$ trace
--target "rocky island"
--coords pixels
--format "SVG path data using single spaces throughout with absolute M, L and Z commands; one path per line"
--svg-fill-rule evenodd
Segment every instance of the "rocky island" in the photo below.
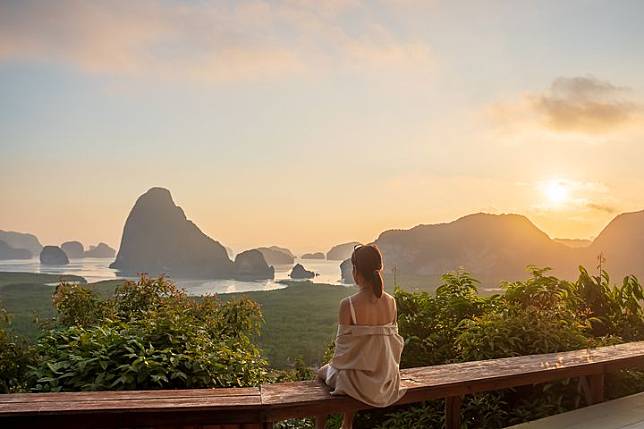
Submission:
M 288 275 L 293 279 L 310 279 L 315 277 L 317 275 L 313 272 L 305 269 L 302 264 L 297 263 L 293 268 L 290 274 Z
M 269 265 L 290 265 L 294 263 L 295 257 L 290 251 L 289 249 L 283 248 L 276 246 L 269 247 L 260 247 L 256 250 L 260 251 Z
M 90 245 L 89 249 L 84 252 L 84 257 L 99 258 L 111 258 L 115 256 L 116 252 L 115 250 L 105 243 L 101 242 L 97 246 Z
M 44 246 L 40 254 L 40 260 L 41 264 L 48 265 L 65 265 L 69 264 L 69 259 L 65 253 L 60 247 L 56 246 Z
M 274 268 L 268 265 L 265 259 L 260 251 L 256 249 L 252 249 L 239 253 L 236 257 L 234 262 L 235 274 L 235 278 L 246 280 L 253 280 L 270 279 L 274 278 Z
M 358 242 L 347 242 L 334 246 L 327 252 L 326 256 L 326 260 L 343 261 L 351 256 L 355 247 L 356 246 L 362 244 Z
M 116 259 L 110 266 L 125 275 L 135 275 L 143 272 L 155 275 L 164 273 L 176 278 L 211 279 L 244 277 L 272 278 L 272 273 L 266 270 L 266 262 L 260 252 L 244 255 L 237 264 L 230 259 L 223 245 L 204 234 L 194 223 L 188 220 L 183 210 L 175 204 L 170 193 L 167 189 L 155 187 L 149 190 L 138 198 L 125 223 L 120 247 Z
M 325 258 L 325 254 L 321 252 L 316 252 L 314 253 L 306 253 L 301 256 L 301 259 L 313 259 L 324 260 Z
M 85 253 L 83 244 L 78 241 L 69 241 L 61 244 L 60 248 L 64 251 L 68 258 L 73 259 L 83 258 Z
M 25 249 L 29 251 L 32 256 L 39 255 L 43 247 L 36 236 L 32 234 L 12 231 L 6 231 L 0 230 L 0 241 L 4 241 L 9 246 L 14 249 Z

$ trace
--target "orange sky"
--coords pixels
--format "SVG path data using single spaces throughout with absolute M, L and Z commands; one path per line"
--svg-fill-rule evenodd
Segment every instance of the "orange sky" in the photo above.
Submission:
M 159 1 L 92 3 L 65 0 L 58 2 L 2 2 L 0 10 L 0 229 L 36 233 L 45 245 L 75 239 L 88 245 L 102 240 L 117 247 L 126 215 L 138 196 L 154 185 L 167 187 L 190 218 L 208 234 L 236 250 L 263 245 L 284 245 L 298 252 L 327 249 L 338 242 L 373 240 L 383 230 L 451 220 L 471 212 L 522 213 L 552 237 L 593 237 L 619 212 L 644 209 L 642 160 L 644 131 L 644 30 L 641 25 L 644 9 L 640 2 L 614 4 L 593 1 L 541 2 L 535 4 L 401 1 L 378 4 L 357 1 L 309 2 L 185 2 Z

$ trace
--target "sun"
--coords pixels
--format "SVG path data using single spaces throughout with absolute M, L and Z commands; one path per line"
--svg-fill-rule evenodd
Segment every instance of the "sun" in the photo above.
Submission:
M 569 197 L 569 190 L 565 182 L 561 180 L 556 179 L 552 179 L 544 183 L 542 190 L 544 194 L 548 200 L 552 205 L 560 205 L 568 201 Z

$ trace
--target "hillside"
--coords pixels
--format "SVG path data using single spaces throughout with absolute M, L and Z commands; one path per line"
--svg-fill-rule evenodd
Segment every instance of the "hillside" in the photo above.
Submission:
M 604 265 L 613 278 L 617 279 L 629 274 L 634 274 L 640 278 L 644 278 L 644 211 L 624 213 L 617 216 L 607 225 L 588 248 L 585 256 L 586 260 L 591 260 L 601 253 L 605 259 Z
M 13 249 L 28 249 L 32 256 L 37 256 L 41 251 L 43 246 L 35 235 L 27 233 L 0 230 L 0 240 L 3 241 Z
M 525 278 L 527 264 L 553 267 L 556 274 L 566 277 L 574 277 L 577 264 L 575 260 L 581 259 L 575 250 L 554 241 L 524 216 L 513 214 L 496 215 L 479 213 L 466 216 L 449 223 L 416 226 L 408 230 L 391 230 L 382 233 L 376 241 L 384 256 L 386 266 L 390 268 L 394 266 L 402 273 L 435 276 L 463 267 L 486 284 L 493 285 L 502 280 Z

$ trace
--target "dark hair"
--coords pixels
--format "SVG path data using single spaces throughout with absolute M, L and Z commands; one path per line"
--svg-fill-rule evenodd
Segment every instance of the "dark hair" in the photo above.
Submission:
M 377 246 L 372 244 L 373 245 L 359 245 L 355 247 L 351 257 L 352 263 L 357 272 L 361 274 L 365 279 L 371 283 L 372 289 L 375 296 L 379 298 L 383 295 L 383 281 L 381 273 L 383 266 L 382 256 Z

